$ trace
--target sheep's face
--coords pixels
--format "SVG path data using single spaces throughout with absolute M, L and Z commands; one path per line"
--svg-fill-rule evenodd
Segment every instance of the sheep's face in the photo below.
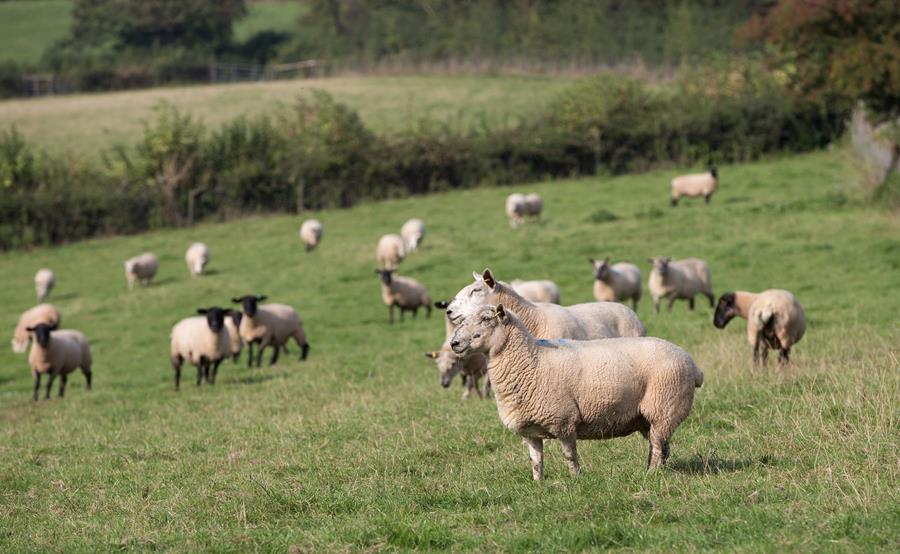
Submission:
M 712 166 L 709 166 L 708 170 L 710 174 L 714 179 L 718 179 L 717 169 L 716 167 L 711 165 Z
M 194 267 L 193 269 L 194 273 L 198 274 L 202 273 L 203 270 L 206 263 L 206 261 L 204 260 L 198 260 L 194 262 Z
M 127 274 L 131 274 L 134 272 L 135 262 L 131 260 L 124 262 L 124 267 Z
M 460 373 L 463 363 L 463 358 L 448 350 L 438 351 L 426 352 L 425 356 L 435 360 L 439 374 L 439 381 L 442 387 L 447 388 L 451 385 L 453 378 Z
M 235 326 L 238 330 L 240 328 L 241 322 L 244 314 L 240 311 L 231 310 L 231 314 L 230 315 Z
M 447 307 L 447 317 L 454 324 L 460 323 L 484 306 L 497 303 L 497 282 L 489 269 L 486 269 L 482 275 L 473 272 L 474 282 L 461 290 L 457 294 Z
M 464 321 L 456 330 L 451 340 L 451 349 L 458 354 L 464 354 L 472 352 L 488 353 L 491 348 L 495 333 L 502 325 L 507 317 L 503 305 L 493 306 L 481 306 L 471 317 L 467 317 Z
M 390 286 L 392 282 L 392 276 L 395 270 L 391 269 L 376 269 L 374 272 L 380 276 L 381 280 L 385 285 Z
M 225 317 L 232 314 L 232 309 L 224 309 L 217 307 L 211 307 L 209 308 L 202 308 L 197 310 L 197 314 L 205 315 L 207 320 L 208 325 L 211 331 L 216 334 L 220 333 L 224 325 Z
M 26 330 L 34 335 L 35 340 L 41 347 L 46 348 L 49 343 L 51 332 L 57 328 L 55 326 L 42 323 L 32 327 L 28 327 Z
M 232 302 L 242 304 L 243 311 L 245 315 L 252 318 L 256 315 L 258 308 L 258 303 L 266 300 L 267 296 L 263 295 L 244 295 L 246 296 L 232 298 Z
M 725 293 L 720 298 L 716 308 L 713 322 L 715 327 L 722 330 L 728 323 L 732 319 L 737 315 L 736 298 L 734 293 Z
M 609 262 L 611 258 L 607 258 L 603 260 L 595 260 L 591 258 L 590 261 L 592 263 L 594 270 L 594 275 L 596 280 L 605 281 L 608 279 L 610 268 Z
M 653 270 L 659 274 L 664 277 L 668 273 L 669 265 L 671 261 L 671 257 L 666 257 L 661 256 L 659 257 L 651 258 L 650 260 L 653 265 Z

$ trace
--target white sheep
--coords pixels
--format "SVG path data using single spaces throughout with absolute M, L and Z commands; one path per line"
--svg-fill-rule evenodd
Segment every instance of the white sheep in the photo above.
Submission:
M 145 286 L 149 284 L 155 275 L 159 267 L 159 260 L 157 256 L 151 253 L 143 253 L 124 262 L 125 271 L 129 289 L 133 288 L 135 282 L 140 282 Z
M 526 215 L 533 219 L 537 219 L 541 215 L 543 208 L 543 201 L 541 196 L 536 193 L 530 193 L 525 196 L 525 215 Z
M 496 280 L 490 270 L 486 269 L 482 275 L 473 272 L 474 282 L 461 290 L 447 308 L 447 316 L 455 324 L 459 324 L 470 315 L 485 305 L 502 304 L 517 313 L 535 336 L 551 339 L 560 338 L 583 340 L 618 337 L 638 337 L 646 334 L 643 324 L 631 309 L 621 304 L 606 302 L 593 302 L 563 307 L 552 304 L 530 302 L 518 294 L 507 284 Z
M 512 228 L 516 227 L 524 222 L 524 218 L 527 214 L 527 208 L 526 197 L 520 193 L 513 193 L 507 197 L 505 205 L 505 212 Z
M 276 363 L 281 349 L 292 337 L 301 348 L 300 360 L 306 360 L 310 349 L 305 333 L 303 323 L 295 309 L 285 304 L 273 303 L 261 305 L 257 304 L 267 299 L 266 295 L 248 295 L 232 298 L 233 302 L 242 304 L 243 310 L 243 316 L 239 327 L 241 338 L 247 346 L 248 352 L 248 367 L 252 367 L 254 359 L 253 346 L 258 344 L 258 350 L 256 356 L 256 365 L 260 368 L 263 351 L 268 346 L 273 346 L 273 353 L 269 363 L 270 367 Z
M 520 295 L 524 298 L 535 303 L 540 302 L 545 303 L 560 304 L 560 291 L 558 285 L 552 281 L 548 280 L 543 280 L 525 281 L 516 279 L 510 282 L 510 286 Z
M 376 254 L 376 258 L 380 269 L 396 269 L 406 256 L 406 251 L 403 238 L 396 234 L 386 234 L 380 238 L 377 247 Z
M 308 219 L 303 222 L 300 228 L 299 235 L 305 246 L 307 252 L 314 250 L 320 242 L 323 235 L 323 226 L 321 222 L 315 219 Z
M 615 302 L 624 302 L 631 299 L 633 303 L 633 308 L 636 312 L 642 293 L 641 283 L 643 278 L 640 269 L 635 265 L 624 261 L 610 266 L 610 258 L 608 257 L 602 260 L 589 259 L 594 271 L 595 280 L 593 290 L 594 296 L 598 301 Z
M 648 286 L 657 314 L 659 311 L 660 299 L 669 298 L 668 308 L 670 312 L 676 299 L 687 299 L 689 303 L 689 309 L 694 310 L 694 296 L 701 294 L 707 296 L 711 308 L 714 302 L 710 272 L 707 262 L 696 258 L 689 258 L 682 260 L 674 261 L 669 257 L 657 257 L 649 259 L 653 266 L 648 281 Z
M 686 351 L 673 344 L 658 338 L 623 338 L 583 341 L 537 339 L 515 313 L 499 305 L 482 307 L 458 327 L 450 344 L 455 353 L 481 352 L 488 355 L 490 375 L 500 418 L 503 424 L 522 437 L 529 449 L 533 478 L 538 481 L 543 475 L 543 439 L 558 439 L 571 472 L 576 475 L 580 473 L 576 444 L 577 439 L 607 439 L 639 432 L 650 442 L 648 468 L 664 466 L 669 454 L 669 441 L 678 426 L 690 412 L 695 390 L 703 381 L 703 374 Z
M 29 327 L 35 327 L 40 324 L 45 324 L 53 328 L 57 328 L 61 321 L 61 316 L 57 308 L 50 304 L 45 303 L 32 307 L 21 314 L 14 331 L 11 343 L 12 349 L 14 353 L 22 353 L 26 352 L 32 337 L 28 330 Z
M 34 381 L 33 400 L 37 402 L 41 378 L 44 373 L 50 375 L 46 388 L 45 400 L 49 398 L 54 379 L 58 376 L 61 378 L 58 396 L 63 398 L 68 374 L 80 367 L 86 379 L 86 388 L 91 391 L 92 383 L 92 357 L 89 344 L 83 333 L 75 330 L 56 330 L 56 326 L 41 323 L 35 326 L 30 327 L 26 330 L 34 335 L 34 342 L 28 359 Z
M 717 169 L 712 165 L 706 173 L 685 175 L 674 178 L 671 182 L 671 207 L 676 207 L 681 197 L 704 197 L 707 204 L 709 203 L 712 195 L 716 190 L 718 185 L 718 178 Z
M 181 369 L 185 361 L 196 367 L 197 371 L 196 383 L 198 387 L 205 378 L 209 384 L 214 384 L 220 362 L 231 354 L 231 340 L 225 321 L 231 314 L 231 310 L 214 307 L 196 310 L 204 317 L 196 316 L 183 319 L 172 328 L 170 339 L 170 360 L 175 372 L 175 389 L 180 389 Z
M 186 252 L 185 257 L 187 265 L 192 277 L 195 277 L 202 274 L 205 267 L 210 261 L 210 251 L 206 244 L 200 242 L 196 242 L 191 245 Z
M 401 235 L 404 240 L 407 252 L 415 251 L 421 243 L 425 234 L 425 224 L 421 219 L 413 218 L 404 223 L 401 229 Z
M 806 331 L 805 312 L 791 292 L 781 289 L 770 289 L 759 293 L 752 293 L 744 291 L 736 291 L 723 294 L 719 299 L 714 318 L 714 325 L 722 330 L 733 317 L 739 316 L 747 320 L 748 341 L 753 348 L 753 361 L 755 366 L 761 360 L 763 365 L 767 364 L 769 348 L 779 350 L 779 362 L 786 365 L 790 360 L 791 347 L 802 339 Z
M 225 324 L 229 334 L 230 346 L 230 352 L 233 362 L 237 362 L 243 347 L 243 342 L 239 331 L 241 322 L 243 315 L 241 311 L 237 311 L 231 310 L 230 317 L 226 317 Z
M 374 272 L 380 276 L 382 283 L 382 299 L 389 312 L 389 323 L 394 323 L 394 307 L 400 308 L 400 321 L 403 322 L 404 312 L 411 311 L 415 319 L 419 307 L 426 307 L 426 318 L 431 316 L 431 302 L 426 288 L 413 278 L 394 275 L 395 270 L 391 269 L 376 270 Z
M 34 281 L 37 298 L 39 302 L 43 302 L 49 295 L 55 284 L 55 275 L 53 271 L 49 269 L 43 268 L 38 271 L 34 277 Z

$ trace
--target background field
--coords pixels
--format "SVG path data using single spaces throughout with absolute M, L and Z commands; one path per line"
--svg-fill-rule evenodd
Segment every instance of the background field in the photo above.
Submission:
M 527 550 L 596 547 L 768 550 L 898 550 L 900 521 L 898 486 L 898 329 L 896 291 L 900 289 L 900 222 L 857 200 L 839 151 L 721 168 L 722 188 L 710 206 L 689 202 L 675 211 L 667 207 L 668 172 L 527 186 L 545 195 L 545 220 L 512 232 L 503 218 L 503 199 L 511 189 L 487 188 L 316 213 L 327 229 L 320 250 L 305 255 L 296 237 L 300 217 L 260 218 L 0 255 L 0 327 L 11 331 L 19 313 L 33 303 L 31 280 L 38 267 L 53 267 L 60 281 L 52 299 L 63 312 L 64 326 L 83 329 L 94 342 L 95 390 L 87 393 L 78 374 L 70 382 L 66 399 L 32 404 L 26 358 L 0 349 L 0 544 L 3 550 L 218 549 L 454 548 Z M 645 473 L 645 444 L 639 436 L 581 445 L 584 475 L 570 478 L 556 444 L 549 447 L 545 483 L 532 484 L 524 446 L 499 423 L 493 401 L 460 401 L 461 388 L 440 389 L 433 364 L 420 354 L 441 344 L 443 325 L 439 317 L 388 326 L 373 268 L 375 241 L 413 215 L 429 225 L 424 247 L 405 261 L 401 271 L 426 283 L 435 298 L 448 297 L 471 280 L 469 271 L 491 266 L 500 278 L 552 278 L 560 284 L 564 303 L 592 300 L 589 255 L 633 260 L 647 273 L 646 256 L 702 256 L 710 261 L 715 291 L 785 287 L 795 292 L 808 311 L 809 329 L 789 369 L 752 370 L 743 321 L 735 321 L 722 333 L 711 326 L 712 310 L 701 303 L 693 313 L 680 302 L 672 313 L 654 314 L 648 297 L 638 309 L 651 334 L 672 340 L 690 351 L 707 375 L 691 415 L 675 435 L 670 469 Z M 274 368 L 251 370 L 225 363 L 216 386 L 196 388 L 190 381 L 176 394 L 167 357 L 169 327 L 192 311 L 252 291 L 299 308 L 313 347 L 308 363 L 296 362 L 297 347 Z M 127 293 L 121 261 L 145 249 L 159 253 L 163 265 L 154 286 Z M 183 252 L 194 239 L 208 242 L 213 252 L 210 275 L 191 281 L 183 262 Z

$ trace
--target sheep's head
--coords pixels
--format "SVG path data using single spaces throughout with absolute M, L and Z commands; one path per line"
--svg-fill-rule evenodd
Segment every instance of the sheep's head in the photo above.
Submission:
M 453 378 L 460 373 L 463 363 L 463 358 L 448 350 L 425 352 L 425 356 L 435 360 L 439 374 L 439 381 L 442 387 L 447 388 L 451 385 Z
M 710 174 L 714 179 L 718 179 L 718 177 L 717 168 L 713 165 L 708 166 L 708 170 Z
M 258 303 L 266 300 L 267 296 L 263 295 L 244 295 L 246 296 L 232 298 L 232 302 L 242 304 L 243 311 L 245 315 L 252 318 L 256 315 L 258 308 Z
M 457 328 L 451 340 L 450 347 L 456 354 L 464 354 L 472 352 L 488 353 L 491 348 L 496 330 L 504 325 L 509 317 L 501 303 L 496 306 L 484 306 L 479 308 Z
M 610 258 L 608 257 L 603 260 L 596 260 L 592 258 L 588 258 L 593 267 L 595 279 L 603 281 L 607 280 L 609 274 L 610 268 Z
M 225 317 L 230 315 L 234 312 L 230 309 L 225 309 L 217 307 L 212 307 L 208 308 L 201 308 L 197 310 L 197 313 L 206 316 L 207 322 L 209 327 L 212 332 L 218 334 L 224 326 Z
M 135 261 L 133 260 L 129 260 L 125 262 L 124 261 L 124 266 L 126 273 L 133 273 L 135 265 Z
M 659 257 L 650 258 L 649 260 L 652 264 L 653 270 L 663 276 L 667 274 L 670 262 L 671 262 L 672 258 L 668 256 L 657 256 Z
M 498 284 L 490 269 L 485 269 L 482 275 L 473 272 L 474 282 L 461 290 L 457 294 L 447 307 L 447 317 L 453 324 L 458 324 L 482 307 L 491 304 L 495 304 Z
M 733 293 L 725 293 L 720 297 L 715 311 L 713 323 L 716 328 L 721 329 L 725 328 L 729 321 L 735 317 L 738 313 L 736 305 L 736 295 Z
M 239 329 L 243 318 L 243 312 L 236 310 L 231 310 L 230 315 L 234 324 L 237 329 Z
M 57 329 L 56 325 L 42 323 L 32 327 L 25 328 L 28 332 L 33 334 L 36 342 L 42 347 L 46 348 L 49 343 L 51 332 Z
M 396 270 L 392 269 L 376 269 L 375 273 L 379 275 L 381 279 L 384 284 L 390 286 L 392 281 L 392 277 Z

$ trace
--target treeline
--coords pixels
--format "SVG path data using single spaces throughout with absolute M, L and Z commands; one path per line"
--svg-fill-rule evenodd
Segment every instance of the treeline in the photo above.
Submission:
M 607 172 L 616 173 L 666 165 L 753 160 L 767 153 L 805 150 L 824 146 L 841 132 L 847 107 L 794 100 L 766 73 L 750 65 L 728 70 L 693 70 L 664 86 L 610 76 L 581 81 L 549 107 L 543 115 L 517 127 L 462 133 L 440 128 L 379 137 L 367 129 L 355 112 L 321 92 L 269 116 L 235 119 L 214 132 L 170 106 L 162 105 L 136 145 L 108 150 L 101 165 L 81 159 L 40 154 L 14 130 L 0 134 L 0 248 L 6 249 L 71 241 L 101 234 L 134 233 L 157 227 L 185 225 L 202 218 L 226 218 L 251 212 L 281 212 L 349 206 L 363 199 L 378 199 L 490 184 L 505 184 Z

